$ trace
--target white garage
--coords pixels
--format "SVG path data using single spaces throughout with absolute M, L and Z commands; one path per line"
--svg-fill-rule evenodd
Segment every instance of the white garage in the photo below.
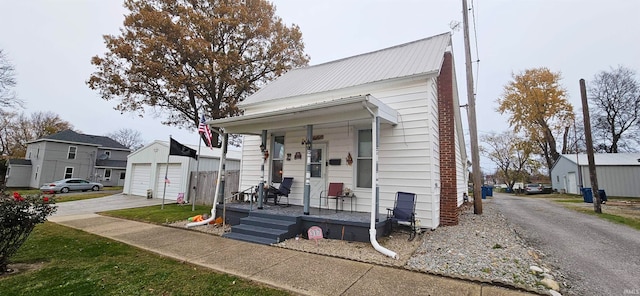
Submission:
M 189 200 L 189 191 L 191 187 L 189 183 L 191 173 L 198 171 L 202 172 L 217 171 L 219 167 L 220 149 L 211 149 L 205 146 L 201 147 L 198 161 L 189 157 L 172 155 L 168 157 L 169 151 L 169 142 L 156 140 L 150 144 L 130 154 L 127 160 L 127 170 L 124 183 L 123 194 L 146 196 L 147 190 L 151 190 L 154 198 L 164 198 L 168 200 L 176 200 L 179 194 L 184 194 L 185 200 Z M 229 150 L 227 154 L 226 171 L 240 170 L 241 151 Z M 185 145 L 197 151 L 198 145 Z

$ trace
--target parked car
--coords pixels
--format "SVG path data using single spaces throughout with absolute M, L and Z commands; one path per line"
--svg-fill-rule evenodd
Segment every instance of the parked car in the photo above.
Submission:
M 56 193 L 54 192 L 66 193 L 70 191 L 89 191 L 87 190 L 98 191 L 103 188 L 103 184 L 95 182 L 91 182 L 84 179 L 76 178 L 69 178 L 45 184 L 39 189 L 44 192 L 49 192 Z
M 524 190 L 526 194 L 536 194 L 543 193 L 543 188 L 542 184 L 537 184 L 531 183 L 525 185 Z

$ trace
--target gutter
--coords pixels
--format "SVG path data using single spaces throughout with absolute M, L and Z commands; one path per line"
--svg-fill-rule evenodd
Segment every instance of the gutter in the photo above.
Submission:
M 399 258 L 396 252 L 394 252 L 380 245 L 377 241 L 376 237 L 377 231 L 375 227 L 375 223 L 377 212 L 376 204 L 376 199 L 379 193 L 378 184 L 378 156 L 378 152 L 379 120 L 378 116 L 368 107 L 367 103 L 371 95 L 367 95 L 365 100 L 363 103 L 364 108 L 372 115 L 372 163 L 372 185 L 371 208 L 370 227 L 369 231 L 370 237 L 370 242 L 374 249 L 387 256 L 395 259 Z

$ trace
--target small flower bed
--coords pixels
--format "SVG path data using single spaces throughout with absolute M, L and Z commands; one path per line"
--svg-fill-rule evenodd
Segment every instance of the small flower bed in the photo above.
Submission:
M 57 209 L 54 199 L 47 196 L 37 195 L 27 195 L 23 196 L 16 192 L 11 195 L 3 194 L 0 197 L 0 238 L 0 273 L 11 272 L 8 268 L 9 258 L 16 253 L 20 246 L 24 243 L 35 226 L 46 221 L 48 216 L 54 213 Z

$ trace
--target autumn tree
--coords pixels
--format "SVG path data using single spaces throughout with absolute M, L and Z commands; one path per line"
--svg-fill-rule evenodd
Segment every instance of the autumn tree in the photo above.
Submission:
M 588 96 L 590 103 L 590 116 L 592 120 L 592 133 L 594 137 L 594 150 L 609 153 L 617 153 L 621 151 L 635 151 L 640 139 L 638 135 L 640 131 L 640 84 L 633 70 L 620 66 L 616 68 L 611 68 L 609 72 L 605 71 L 598 72 L 589 85 Z
M 526 70 L 519 74 L 513 74 L 513 80 L 504 86 L 503 95 L 497 100 L 498 106 L 497 111 L 502 114 L 507 113 L 509 117 L 509 123 L 516 133 L 524 133 L 527 137 L 536 147 L 546 164 L 548 171 L 561 154 L 558 149 L 557 138 L 562 139 L 561 148 L 561 153 L 565 153 L 570 149 L 566 140 L 575 117 L 572 106 L 566 98 L 566 91 L 560 84 L 561 75 L 543 67 Z
M 107 134 L 106 136 L 127 147 L 132 150 L 136 150 L 142 147 L 144 143 L 141 132 L 131 129 L 127 128 L 123 128 Z
M 0 110 L 5 108 L 10 107 L 22 106 L 22 101 L 17 98 L 14 91 L 12 89 L 16 84 L 15 73 L 15 69 L 8 59 L 4 53 L 2 49 L 0 49 Z
M 530 157 L 536 153 L 536 146 L 530 142 L 521 140 L 520 137 L 516 137 L 510 132 L 503 132 L 499 134 L 494 133 L 481 136 L 481 142 L 480 151 L 483 155 L 496 164 L 498 172 L 498 176 L 501 177 L 509 188 L 513 188 L 514 184 L 520 181 L 524 182 L 531 174 L 536 172 L 538 168 L 538 164 Z
M 197 127 L 202 113 L 209 119 L 215 119 L 239 115 L 237 104 L 260 87 L 290 69 L 306 65 L 308 61 L 299 27 L 295 25 L 287 26 L 275 13 L 275 7 L 266 0 L 238 1 L 211 0 L 126 0 L 124 5 L 130 12 L 125 19 L 119 36 L 105 35 L 104 40 L 108 50 L 103 56 L 94 56 L 91 62 L 97 69 L 88 80 L 89 87 L 100 92 L 103 99 L 120 101 L 114 109 L 124 112 L 133 112 L 143 116 L 149 106 L 154 115 L 164 117 L 163 124 L 184 127 L 192 130 Z
M 63 120 L 56 114 L 52 112 L 36 112 L 29 115 L 6 112 L 6 116 L 1 119 L 4 126 L 0 131 L 0 138 L 1 150 L 4 155 L 14 158 L 24 157 L 25 155 L 28 142 L 65 130 L 74 128 L 69 122 Z

